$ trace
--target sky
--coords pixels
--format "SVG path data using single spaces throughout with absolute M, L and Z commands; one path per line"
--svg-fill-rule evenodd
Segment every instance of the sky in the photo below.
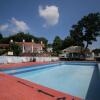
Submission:
M 43 37 L 47 38 L 48 42 L 51 43 L 52 43 L 55 37 L 55 36 L 59 36 L 63 39 L 68 36 L 69 36 L 70 33 L 69 32 L 71 28 L 72 25 L 77 23 L 82 17 L 89 14 L 90 13 L 100 12 L 100 0 L 0 0 L 0 32 L 4 35 L 2 36 L 7 36 L 12 35 L 16 33 L 21 31 L 26 32 L 28 32 L 33 35 L 39 37 Z M 89 47 L 93 49 L 96 48 L 100 48 L 100 37 L 99 37 L 97 42 L 95 42 Z

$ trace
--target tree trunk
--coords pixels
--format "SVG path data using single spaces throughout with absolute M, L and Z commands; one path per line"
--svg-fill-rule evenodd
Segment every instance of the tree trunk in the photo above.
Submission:
M 85 52 L 87 50 L 88 46 L 88 41 L 85 48 Z
M 86 51 L 88 47 L 88 41 L 84 50 L 85 58 L 86 56 Z

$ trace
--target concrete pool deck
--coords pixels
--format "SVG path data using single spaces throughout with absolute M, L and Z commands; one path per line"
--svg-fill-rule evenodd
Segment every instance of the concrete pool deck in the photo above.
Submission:
M 0 100 L 83 100 L 80 98 L 76 97 L 73 96 L 66 93 L 64 93 L 48 88 L 37 84 L 29 81 L 18 78 L 15 77 L 1 72 L 0 75 Z M 89 88 L 88 89 L 87 95 L 86 96 L 86 100 L 100 100 L 97 98 L 100 98 L 100 94 L 99 96 L 100 90 L 100 64 L 99 62 L 99 67 L 95 67 L 95 69 L 93 73 Z M 43 64 L 56 63 L 58 62 L 29 62 L 27 63 L 8 64 L 4 64 L 0 65 L 0 69 L 1 69 L 18 68 L 32 66 L 32 65 Z M 62 98 L 65 97 L 66 97 L 66 99 Z M 72 99 L 73 97 L 75 98 L 73 99 Z M 61 98 L 63 99 L 58 99 Z
M 13 76 L 2 73 L 0 73 L 0 100 L 83 100 L 77 97 L 74 97 L 68 94 L 57 91 L 43 86 L 36 84 L 32 82 L 21 79 Z
M 44 64 L 55 63 L 57 62 L 26 62 L 22 63 L 18 63 L 8 64 L 2 64 L 0 65 L 0 69 L 5 69 L 14 68 L 18 68 L 30 66 L 35 65 Z

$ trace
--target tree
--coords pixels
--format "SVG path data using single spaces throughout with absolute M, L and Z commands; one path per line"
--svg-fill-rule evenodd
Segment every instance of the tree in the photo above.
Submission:
M 62 41 L 60 37 L 58 36 L 56 36 L 53 42 L 53 52 L 57 55 L 60 53 L 62 45 Z
M 0 34 L 0 40 L 4 38 L 3 37 L 1 33 Z
M 22 42 L 23 40 L 23 38 L 26 42 L 30 42 L 32 39 L 36 38 L 34 36 L 28 33 L 25 34 L 24 32 L 20 32 L 18 33 L 13 35 L 9 37 L 7 37 L 11 40 L 12 39 L 17 42 Z
M 44 45 L 44 49 L 46 52 L 48 40 L 46 38 L 42 37 L 40 37 L 39 39 L 38 37 L 38 42 L 41 43 L 41 40 L 45 46 Z
M 100 13 L 91 13 L 86 16 L 84 16 L 80 21 L 79 20 L 77 24 L 72 26 L 72 28 L 70 32 L 71 37 L 75 40 L 76 44 L 81 46 L 85 48 L 84 49 L 85 51 L 88 47 L 88 45 L 92 44 L 93 41 L 96 41 L 96 39 L 99 35 L 100 37 Z
M 100 49 L 99 48 L 97 49 L 92 50 L 92 53 L 93 51 L 96 55 L 100 54 Z
M 83 35 L 81 31 L 82 30 L 81 26 L 77 25 L 73 25 L 72 28 L 72 30 L 70 30 L 70 36 L 72 39 L 75 45 L 79 46 L 84 47 L 83 39 Z
M 75 42 L 71 37 L 67 36 L 63 41 L 62 45 L 62 49 L 64 49 L 70 46 L 75 45 Z
M 47 39 L 43 37 L 39 37 L 39 38 L 34 36 L 29 33 L 20 32 L 18 33 L 8 37 L 4 37 L 4 38 L 0 40 L 0 43 L 3 43 L 8 44 L 11 39 L 14 41 L 18 42 L 22 42 L 23 40 L 23 39 L 27 42 L 31 42 L 33 38 L 35 42 L 36 43 L 40 43 L 40 41 L 44 41 L 43 42 L 46 46 L 48 41 Z
M 9 50 L 13 52 L 14 54 L 14 55 L 18 56 L 22 51 L 20 46 L 19 46 L 15 43 L 11 43 L 9 47 Z
M 50 48 L 52 47 L 52 44 L 49 43 L 48 45 L 47 43 L 47 47 Z

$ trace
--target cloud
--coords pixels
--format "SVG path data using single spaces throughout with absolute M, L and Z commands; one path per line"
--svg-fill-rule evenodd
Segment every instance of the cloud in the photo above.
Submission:
M 27 24 L 23 21 L 21 20 L 17 20 L 16 18 L 12 18 L 9 22 L 5 24 L 1 24 L 0 27 L 0 31 L 4 32 L 4 33 L 8 32 L 13 33 L 22 32 L 26 32 L 30 30 L 30 29 Z
M 13 26 L 12 30 L 11 28 L 12 32 L 16 32 L 20 31 L 25 32 L 29 30 L 29 28 L 27 24 L 23 21 L 21 20 L 17 20 L 16 18 L 12 18 L 11 21 L 11 23 Z
M 57 24 L 59 21 L 59 11 L 57 6 L 51 5 L 53 6 L 47 6 L 44 8 L 41 6 L 39 6 L 39 13 L 40 17 L 41 17 L 47 22 L 43 25 L 45 26 L 49 26 L 47 25 L 52 26 L 53 26 Z
M 8 24 L 3 24 L 1 25 L 0 26 L 0 31 L 4 31 L 7 30 L 8 26 Z

